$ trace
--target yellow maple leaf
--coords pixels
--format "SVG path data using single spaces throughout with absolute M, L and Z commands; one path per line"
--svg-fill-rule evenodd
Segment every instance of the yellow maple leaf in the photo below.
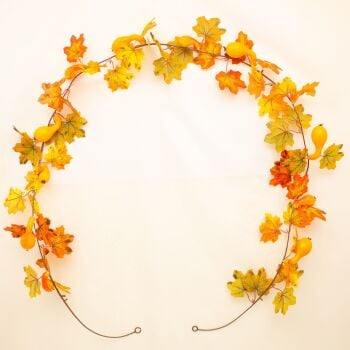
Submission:
M 218 27 L 220 23 L 220 19 L 218 18 L 214 18 L 208 19 L 204 16 L 202 16 L 197 18 L 197 23 L 193 28 L 193 29 L 199 37 L 202 37 L 204 41 L 210 40 L 216 42 L 221 40 L 221 36 L 226 32 L 226 30 Z
M 269 290 L 271 286 L 272 279 L 268 278 L 266 272 L 264 268 L 260 268 L 257 274 L 254 273 L 253 270 L 248 270 L 245 274 L 240 271 L 236 270 L 233 272 L 234 281 L 228 282 L 227 286 L 232 296 L 237 297 L 242 297 L 247 295 L 250 301 L 254 301 L 256 297 L 268 294 Z
M 119 45 L 118 49 L 116 52 L 116 58 L 120 60 L 122 65 L 128 68 L 132 68 L 132 67 L 138 70 L 140 70 L 142 65 L 142 61 L 144 57 L 144 54 L 141 48 L 135 48 L 135 46 L 129 43 L 126 43 Z
M 47 152 L 44 157 L 45 161 L 49 163 L 54 167 L 58 169 L 64 169 L 66 164 L 69 164 L 72 157 L 68 154 L 67 153 L 67 148 L 65 144 L 64 143 L 60 143 L 54 146 L 50 146 Z
M 80 35 L 77 39 L 75 35 L 71 36 L 70 42 L 70 46 L 64 47 L 64 52 L 67 56 L 67 61 L 70 62 L 75 62 L 81 58 L 82 58 L 87 48 L 84 44 L 84 34 L 80 34 Z
M 177 36 L 174 40 L 168 43 L 171 50 L 171 54 L 175 59 L 176 57 L 176 61 L 185 66 L 189 63 L 193 61 L 193 55 L 194 49 L 200 49 L 200 43 L 196 40 L 193 38 L 189 36 Z
M 19 133 L 21 134 L 21 138 L 20 142 L 15 144 L 13 148 L 14 151 L 20 153 L 20 163 L 23 164 L 27 163 L 27 160 L 31 162 L 33 166 L 37 165 L 40 160 L 41 160 L 42 156 L 41 148 L 36 144 L 35 140 L 30 137 L 27 133 L 23 132 L 24 133 Z
M 309 114 L 305 114 L 304 111 L 304 107 L 300 104 L 298 105 L 297 105 L 293 108 L 291 107 L 287 109 L 287 110 L 283 112 L 282 117 L 291 127 L 296 127 L 298 131 L 301 131 L 301 127 L 305 129 L 310 127 L 311 119 L 312 121 L 312 116 Z
M 40 281 L 40 279 L 36 276 L 38 276 L 36 271 L 29 265 L 23 268 L 26 274 L 26 276 L 24 282 L 25 286 L 29 288 L 29 294 L 31 298 L 36 297 L 36 296 L 41 294 Z
M 239 88 L 245 88 L 246 86 L 243 80 L 240 79 L 241 75 L 241 72 L 235 71 L 229 70 L 231 71 L 224 72 L 222 71 L 217 74 L 215 78 L 219 82 L 219 86 L 221 90 L 228 88 L 232 93 L 237 94 Z
M 133 75 L 126 67 L 122 66 L 118 66 L 111 70 L 108 70 L 106 74 L 105 73 L 104 78 L 107 82 L 109 87 L 112 91 L 115 91 L 119 89 L 126 89 L 129 87 L 130 81 L 133 77 Z
M 87 73 L 91 75 L 96 74 L 94 73 L 100 72 L 100 64 L 97 62 L 93 61 L 89 61 L 88 64 L 76 64 L 71 66 L 66 69 L 65 73 L 65 77 L 68 81 L 74 78 L 79 74 L 83 73 Z
M 293 133 L 290 131 L 288 123 L 284 119 L 280 118 L 276 118 L 276 119 L 266 124 L 269 129 L 270 133 L 266 135 L 264 141 L 271 144 L 275 144 L 275 149 L 279 152 L 283 150 L 288 146 L 292 146 L 294 144 Z
M 34 167 L 33 170 L 28 172 L 25 178 L 26 178 L 27 182 L 26 189 L 28 191 L 33 191 L 37 192 L 38 191 L 49 181 L 50 177 L 50 172 L 48 167 L 46 163 L 41 163 Z
M 259 111 L 259 115 L 263 115 L 268 114 L 270 118 L 276 119 L 279 116 L 281 112 L 286 111 L 289 107 L 287 103 L 284 100 L 282 95 L 278 95 L 270 94 L 268 95 L 262 95 L 258 102 L 259 107 L 260 107 Z
M 307 150 L 305 149 L 296 149 L 292 150 L 288 150 L 287 153 L 287 157 L 280 163 L 285 167 L 287 167 L 291 173 L 291 174 L 302 173 L 305 169 L 307 165 Z
M 257 68 L 252 67 L 252 69 L 250 73 L 249 72 L 249 77 L 248 92 L 252 95 L 254 95 L 257 99 L 265 89 L 265 81 L 263 76 L 261 72 L 256 69 Z
M 273 242 L 277 241 L 279 236 L 281 233 L 280 227 L 282 226 L 282 222 L 281 222 L 279 217 L 277 216 L 273 216 L 272 214 L 266 213 L 265 216 L 265 221 L 261 224 L 259 228 L 261 235 L 261 241 L 266 242 L 270 241 Z
M 270 94 L 273 95 L 277 96 L 279 95 L 283 97 L 287 97 L 293 102 L 297 101 L 298 95 L 296 85 L 292 80 L 291 78 L 287 77 L 285 77 L 282 81 L 277 83 L 272 86 Z
M 85 132 L 83 127 L 87 122 L 85 118 L 81 116 L 81 114 L 77 111 L 66 115 L 62 122 L 60 127 L 55 134 L 53 138 L 56 144 L 61 144 L 65 142 L 72 143 L 77 138 L 85 137 Z
M 25 203 L 25 197 L 23 191 L 17 188 L 10 188 L 9 194 L 5 200 L 4 204 L 8 209 L 8 213 L 10 214 L 14 214 L 18 212 L 19 211 L 23 212 L 26 206 Z
M 325 149 L 320 160 L 320 168 L 335 169 L 336 167 L 336 162 L 340 160 L 344 155 L 345 154 L 339 150 L 341 150 L 343 145 L 342 144 L 336 145 L 337 144 L 333 144 L 331 145 Z
M 288 310 L 289 306 L 297 304 L 296 303 L 296 298 L 293 293 L 293 291 L 294 291 L 292 287 L 287 287 L 289 288 L 286 288 L 282 291 L 277 293 L 274 298 L 273 303 L 275 306 L 275 313 L 281 312 L 281 313 L 285 315 Z
M 182 71 L 185 67 L 184 65 L 179 62 L 177 58 L 169 53 L 162 51 L 162 57 L 161 57 L 153 62 L 154 66 L 154 71 L 155 75 L 163 75 L 164 80 L 167 84 L 171 83 L 173 79 L 181 80 L 181 75 Z

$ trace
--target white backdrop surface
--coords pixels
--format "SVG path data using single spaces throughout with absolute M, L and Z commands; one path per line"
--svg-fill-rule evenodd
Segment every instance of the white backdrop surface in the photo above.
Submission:
M 167 85 L 152 73 L 152 60 L 158 56 L 155 48 L 148 48 L 144 68 L 133 81 L 129 90 L 111 93 L 100 74 L 79 80 L 69 97 L 88 119 L 87 138 L 80 139 L 69 148 L 74 159 L 64 172 L 53 172 L 51 182 L 39 196 L 44 212 L 56 226 L 63 224 L 75 237 L 73 254 L 52 264 L 57 279 L 73 287 L 70 303 L 84 321 L 93 328 L 106 333 L 123 333 L 141 325 L 143 333 L 121 340 L 101 339 L 87 332 L 71 317 L 55 294 L 46 294 L 31 301 L 24 286 L 22 265 L 35 264 L 37 253 L 22 251 L 8 233 L 3 233 L 0 240 L 1 276 L 0 348 L 5 350 L 30 349 L 150 349 L 155 350 L 196 349 L 330 349 L 345 350 L 350 348 L 348 331 L 349 317 L 349 195 L 349 71 L 346 65 L 349 57 L 349 1 L 276 0 L 254 1 L 163 0 L 143 1 L 0 1 L 1 72 L 0 165 L 1 180 L 0 197 L 5 199 L 9 186 L 23 187 L 26 167 L 19 167 L 17 155 L 10 149 L 19 137 L 12 130 L 12 125 L 29 132 L 48 119 L 48 109 L 36 102 L 41 92 L 40 84 L 60 78 L 66 65 L 62 49 L 67 43 L 71 34 L 85 33 L 89 59 L 107 58 L 114 38 L 140 31 L 145 23 L 155 17 L 158 25 L 154 32 L 164 42 L 178 35 L 189 34 L 197 16 L 219 17 L 227 30 L 222 42 L 233 40 L 241 29 L 254 41 L 257 54 L 283 67 L 282 76 L 291 75 L 299 85 L 309 82 L 321 81 L 316 97 L 303 100 L 307 112 L 313 114 L 315 123 L 326 123 L 330 142 L 343 142 L 346 155 L 335 171 L 320 171 L 312 165 L 310 191 L 318 197 L 318 206 L 327 212 L 327 222 L 316 222 L 304 232 L 313 238 L 314 251 L 301 263 L 305 273 L 297 290 L 297 305 L 291 308 L 286 317 L 274 314 L 271 295 L 267 297 L 235 325 L 215 333 L 195 334 L 190 330 L 193 323 L 207 328 L 229 321 L 247 305 L 245 301 L 231 298 L 226 288 L 233 270 L 265 266 L 272 275 L 281 257 L 284 243 L 266 244 L 259 243 L 258 226 L 266 212 L 281 214 L 286 203 L 281 190 L 268 185 L 269 169 L 278 156 L 272 148 L 263 142 L 266 119 L 258 118 L 256 101 L 244 91 L 236 96 L 219 90 L 214 77 L 220 66 L 205 72 L 194 66 L 184 72 L 182 81 Z M 10 217 L 2 207 L 0 217 L 1 227 L 24 221 L 28 213 Z

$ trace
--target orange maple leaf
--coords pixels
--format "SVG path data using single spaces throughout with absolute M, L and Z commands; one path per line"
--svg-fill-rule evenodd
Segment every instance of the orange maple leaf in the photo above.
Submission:
M 287 186 L 291 181 L 291 170 L 287 167 L 282 164 L 284 160 L 288 158 L 288 153 L 286 150 L 281 152 L 281 157 L 279 161 L 274 162 L 274 166 L 270 169 L 270 172 L 273 177 L 270 181 L 269 183 L 274 186 L 281 185 L 283 188 Z
M 287 186 L 288 191 L 287 196 L 288 198 L 293 199 L 298 197 L 302 195 L 308 191 L 308 183 L 309 179 L 307 174 L 303 175 L 305 176 L 300 176 L 299 174 L 295 174 L 293 177 L 293 182 L 289 183 Z
M 4 228 L 4 230 L 11 232 L 13 237 L 16 238 L 18 238 L 22 236 L 26 231 L 26 226 L 22 225 L 12 224 L 13 225 Z
M 60 258 L 63 258 L 65 254 L 69 254 L 73 251 L 72 250 L 68 245 L 73 241 L 74 237 L 73 235 L 65 233 L 65 230 L 63 226 L 58 226 L 53 232 L 52 237 L 50 237 L 50 240 L 51 252 Z
M 61 94 L 62 94 L 61 85 L 63 82 L 63 80 L 56 82 L 52 83 L 43 83 L 42 86 L 44 93 L 39 97 L 38 101 L 43 104 L 47 104 L 50 107 L 60 112 L 63 108 L 64 102 L 65 101 Z
M 201 44 L 200 49 L 200 50 L 204 52 L 200 52 L 198 55 L 194 60 L 194 63 L 201 66 L 202 69 L 207 69 L 214 65 L 216 61 L 215 60 L 215 55 L 219 55 L 221 51 L 222 45 L 218 43 L 211 41 L 205 41 Z
M 70 62 L 76 62 L 78 59 L 82 58 L 87 48 L 87 47 L 83 45 L 84 43 L 84 34 L 80 34 L 79 38 L 77 39 L 75 35 L 72 35 L 70 41 L 71 45 L 63 48 L 64 52 L 67 56 L 67 61 Z
M 285 223 L 294 225 L 302 228 L 310 225 L 312 221 L 316 218 L 326 221 L 325 215 L 326 213 L 322 210 L 314 207 L 316 199 L 313 195 L 307 194 L 291 203 L 288 204 L 288 208 L 283 214 L 285 221 Z
M 238 88 L 245 88 L 246 86 L 243 80 L 240 79 L 241 75 L 241 73 L 237 71 L 233 71 L 231 70 L 227 72 L 220 71 L 216 76 L 216 80 L 218 80 L 220 89 L 222 90 L 226 88 L 228 88 L 231 92 L 235 94 L 238 92 Z
M 267 213 L 266 215 L 265 213 L 265 221 L 261 224 L 259 228 L 261 235 L 261 241 L 266 242 L 270 241 L 275 242 L 278 238 L 281 233 L 280 228 L 282 226 L 282 222 L 281 222 L 279 217 Z

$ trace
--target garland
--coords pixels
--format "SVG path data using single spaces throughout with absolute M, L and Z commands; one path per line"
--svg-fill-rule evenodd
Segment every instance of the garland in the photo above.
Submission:
M 86 326 L 71 308 L 66 297 L 71 289 L 54 279 L 49 260 L 53 255 L 61 259 L 72 253 L 70 245 L 75 237 L 62 226 L 53 228 L 50 219 L 43 215 L 38 202 L 38 194 L 50 179 L 50 172 L 54 169 L 63 170 L 72 158 L 68 153 L 68 145 L 85 135 L 84 127 L 87 121 L 69 100 L 69 93 L 78 77 L 104 71 L 104 78 L 112 91 L 127 89 L 136 72 L 141 69 L 145 49 L 155 48 L 161 56 L 154 61 L 154 73 L 168 83 L 181 79 L 182 71 L 190 64 L 198 65 L 203 70 L 209 69 L 219 61 L 225 62 L 225 69 L 217 73 L 215 77 L 221 90 L 227 89 L 234 95 L 245 88 L 256 99 L 259 107 L 259 115 L 268 117 L 266 142 L 273 145 L 280 156 L 271 169 L 271 185 L 285 188 L 288 202 L 282 217 L 267 213 L 259 228 L 261 241 L 265 243 L 284 239 L 285 245 L 281 260 L 273 276 L 268 276 L 264 266 L 255 272 L 251 269 L 245 272 L 234 270 L 233 281 L 226 283 L 232 297 L 248 299 L 250 305 L 231 321 L 220 326 L 212 328 L 191 327 L 194 332 L 218 330 L 231 325 L 256 305 L 258 301 L 271 292 L 275 293 L 273 300 L 275 312 L 285 314 L 290 306 L 296 303 L 294 291 L 303 272 L 300 268 L 300 262 L 312 249 L 312 240 L 299 234 L 301 229 L 311 224 L 315 218 L 325 220 L 325 212 L 315 207 L 316 198 L 308 192 L 310 162 L 318 159 L 320 168 L 335 169 L 337 161 L 343 157 L 342 144 L 331 144 L 324 150 L 328 132 L 321 124 L 312 128 L 311 137 L 315 150 L 310 155 L 305 130 L 311 126 L 312 115 L 304 113 L 304 108 L 300 101 L 304 95 L 314 96 L 318 82 L 308 83 L 299 89 L 289 76 L 277 81 L 274 77 L 280 73 L 281 68 L 275 64 L 257 57 L 253 49 L 253 43 L 242 30 L 235 41 L 231 41 L 225 47 L 219 42 L 226 30 L 219 27 L 221 21 L 217 18 L 208 19 L 202 16 L 197 19 L 197 23 L 193 28 L 198 38 L 190 36 L 178 36 L 172 41 L 161 44 L 150 31 L 156 25 L 153 20 L 147 24 L 141 33 L 117 38 L 112 45 L 113 55 L 101 61 L 82 61 L 87 48 L 84 44 L 84 35 L 70 37 L 70 45 L 63 49 L 70 66 L 66 69 L 63 78 L 55 82 L 42 84 L 43 92 L 38 101 L 48 106 L 53 111 L 47 124 L 37 128 L 32 136 L 13 127 L 21 138 L 12 149 L 19 154 L 19 164 L 30 164 L 31 168 L 25 176 L 26 183 L 23 189 L 12 187 L 4 203 L 10 215 L 22 212 L 29 206 L 31 213 L 26 224 L 13 224 L 5 228 L 13 237 L 18 238 L 22 247 L 27 251 L 37 246 L 40 255 L 35 264 L 42 270 L 38 273 L 31 265 L 24 267 L 25 277 L 24 283 L 32 298 L 40 294 L 42 289 L 46 292 L 55 291 L 68 309 L 81 325 L 94 334 L 105 337 L 118 338 L 142 332 L 140 326 L 128 333 L 116 336 L 104 335 Z M 301 136 L 302 148 L 291 148 L 294 144 L 294 136 Z M 238 67 L 248 69 L 248 76 L 243 79 Z

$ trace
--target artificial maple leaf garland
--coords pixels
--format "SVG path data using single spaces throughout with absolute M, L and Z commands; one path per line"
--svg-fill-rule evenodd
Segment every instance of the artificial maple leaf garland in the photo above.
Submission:
M 52 168 L 62 170 L 70 163 L 72 156 L 68 154 L 68 145 L 85 134 L 84 127 L 87 121 L 73 105 L 69 99 L 69 93 L 76 79 L 83 74 L 91 75 L 102 72 L 109 88 L 113 91 L 129 88 L 130 83 L 142 66 L 145 49 L 156 48 L 161 56 L 154 61 L 154 74 L 162 76 L 166 84 L 181 79 L 182 72 L 191 63 L 206 71 L 220 61 L 225 61 L 226 69 L 218 72 L 215 77 L 221 90 L 228 89 L 233 95 L 244 89 L 257 100 L 260 116 L 268 116 L 266 142 L 273 145 L 281 158 L 272 165 L 270 184 L 287 189 L 286 197 L 289 201 L 282 217 L 267 213 L 259 228 L 262 242 L 276 242 L 279 238 L 286 240 L 285 254 L 274 276 L 269 277 L 263 267 L 256 273 L 249 269 L 246 273 L 234 270 L 234 280 L 227 285 L 232 297 L 247 297 L 251 305 L 229 323 L 213 329 L 203 329 L 193 325 L 193 331 L 221 329 L 233 323 L 264 296 L 273 290 L 277 291 L 273 300 L 275 311 L 285 314 L 290 306 L 296 303 L 294 290 L 303 271 L 299 269 L 299 260 L 309 253 L 312 247 L 309 238 L 300 238 L 300 229 L 311 224 L 315 218 L 325 220 L 325 212 L 315 207 L 316 198 L 308 192 L 310 160 L 320 159 L 320 168 L 334 169 L 343 155 L 341 151 L 342 145 L 332 144 L 321 153 L 327 138 L 326 129 L 321 125 L 314 128 L 311 136 L 316 152 L 311 156 L 307 146 L 305 129 L 310 128 L 312 116 L 304 113 L 304 108 L 299 99 L 304 95 L 314 96 L 319 82 L 307 83 L 299 89 L 289 76 L 277 82 L 269 76 L 277 76 L 281 70 L 279 66 L 271 62 L 258 58 L 253 50 L 254 44 L 242 30 L 226 47 L 221 44 L 221 37 L 227 31 L 220 27 L 220 20 L 216 18 L 207 19 L 203 16 L 198 18 L 193 29 L 197 36 L 177 36 L 167 43 L 160 43 L 150 31 L 157 25 L 153 20 L 144 27 L 142 33 L 119 37 L 112 44 L 113 56 L 101 61 L 83 61 L 86 49 L 84 35 L 70 37 L 70 45 L 64 48 L 68 63 L 73 63 L 65 71 L 62 78 L 52 83 L 43 83 L 39 102 L 52 109 L 52 114 L 47 125 L 37 128 L 33 136 L 14 128 L 20 135 L 20 140 L 12 149 L 19 154 L 19 161 L 22 165 L 30 161 L 32 168 L 25 177 L 27 182 L 23 190 L 16 187 L 11 188 L 4 204 L 11 215 L 25 210 L 29 203 L 31 212 L 26 225 L 14 224 L 4 229 L 19 239 L 23 249 L 30 250 L 37 244 L 40 254 L 36 263 L 43 272 L 38 274 L 32 266 L 23 267 L 26 274 L 24 283 L 29 289 L 30 298 L 39 295 L 42 289 L 49 293 L 55 289 L 68 307 L 64 293 L 69 293 L 69 288 L 52 279 L 49 257 L 53 255 L 61 259 L 72 252 L 71 246 L 74 236 L 66 232 L 63 225 L 52 229 L 50 219 L 44 217 L 39 207 L 38 194 L 49 181 Z M 293 149 L 295 135 L 301 136 L 304 147 Z M 239 65 L 249 70 L 247 79 L 242 71 L 237 70 Z M 83 326 L 97 335 L 102 335 L 85 326 L 73 313 Z M 294 244 L 289 252 L 289 241 L 293 238 Z M 142 330 L 138 327 L 129 334 L 138 333 Z

